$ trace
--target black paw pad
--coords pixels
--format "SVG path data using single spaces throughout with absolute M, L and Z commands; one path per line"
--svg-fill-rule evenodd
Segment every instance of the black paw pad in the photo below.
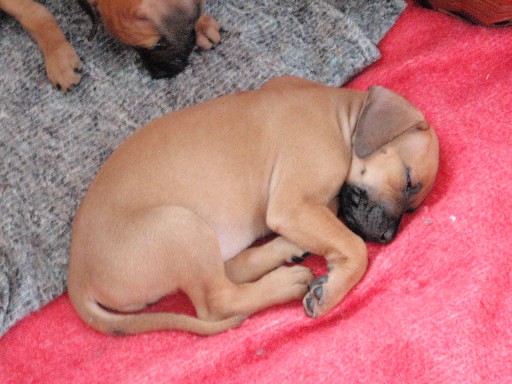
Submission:
M 320 286 L 328 281 L 328 275 L 324 275 L 314 280 L 310 283 L 309 288 L 310 290 L 315 288 L 316 286 Z
M 324 301 L 323 300 L 323 288 L 321 285 L 314 288 L 313 288 L 312 292 L 314 296 L 318 299 L 318 303 L 319 305 L 323 305 Z
M 328 281 L 328 275 L 325 275 L 314 280 L 309 286 L 309 290 L 305 297 L 304 296 L 303 305 L 306 313 L 309 317 L 316 318 L 318 317 L 317 306 L 322 306 L 324 303 L 324 289 L 323 284 Z
M 306 258 L 310 256 L 310 254 L 309 252 L 305 252 L 300 256 L 292 256 L 291 261 L 296 264 L 300 263 L 306 259 Z
M 307 297 L 305 300 L 305 307 L 308 312 L 309 310 L 309 313 L 314 313 L 314 301 L 312 297 Z M 313 317 L 312 315 L 311 317 Z

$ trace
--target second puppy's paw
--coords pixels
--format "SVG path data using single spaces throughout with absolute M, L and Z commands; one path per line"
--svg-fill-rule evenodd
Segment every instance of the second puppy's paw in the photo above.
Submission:
M 207 15 L 202 15 L 196 23 L 195 27 L 196 39 L 196 43 L 201 49 L 206 50 L 210 50 L 221 41 L 221 37 L 220 32 L 221 27 L 219 23 L 211 17 Z
M 67 42 L 49 51 L 45 56 L 45 64 L 48 77 L 51 83 L 64 92 L 69 90 L 80 82 L 81 78 L 80 72 L 82 67 L 82 64 L 73 47 Z

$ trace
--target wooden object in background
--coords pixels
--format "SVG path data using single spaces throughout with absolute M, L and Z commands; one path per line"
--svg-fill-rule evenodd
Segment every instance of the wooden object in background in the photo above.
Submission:
M 512 0 L 418 0 L 419 3 L 427 7 L 460 16 L 478 24 L 491 25 L 512 25 Z

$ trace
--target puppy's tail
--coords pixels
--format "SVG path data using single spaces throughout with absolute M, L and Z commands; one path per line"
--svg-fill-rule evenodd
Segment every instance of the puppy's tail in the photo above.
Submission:
M 202 335 L 210 335 L 220 333 L 232 328 L 239 326 L 246 318 L 245 316 L 236 316 L 217 321 L 208 321 L 199 319 L 191 316 L 169 312 L 125 314 L 110 311 L 102 306 L 91 297 L 82 297 L 77 299 L 74 295 L 70 294 L 70 298 L 78 314 L 88 325 L 101 332 L 117 336 L 142 333 L 151 331 L 170 330 L 180 330 Z

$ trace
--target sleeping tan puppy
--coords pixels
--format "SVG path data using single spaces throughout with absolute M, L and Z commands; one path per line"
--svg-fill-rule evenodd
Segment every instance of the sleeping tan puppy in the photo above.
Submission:
M 80 317 L 95 329 L 111 334 L 131 334 L 154 330 L 177 329 L 203 334 L 217 333 L 238 325 L 250 314 L 273 305 L 303 298 L 305 312 L 312 317 L 322 316 L 340 302 L 365 273 L 367 266 L 367 250 L 364 241 L 390 242 L 396 235 L 402 215 L 418 207 L 432 187 L 438 167 L 438 140 L 422 114 L 402 97 L 382 87 L 371 87 L 368 92 L 329 87 L 295 77 L 284 77 L 270 81 L 259 90 L 226 96 L 166 115 L 150 123 L 125 141 L 106 162 L 92 183 L 76 215 L 73 225 L 68 282 L 69 296 Z M 196 309 L 198 318 L 174 313 L 132 313 L 178 290 L 186 292 Z M 329 274 L 315 280 L 309 269 L 299 265 L 284 266 L 299 261 L 309 253 L 326 256 Z M 278 234 L 275 239 L 259 247 L 248 248 L 255 240 L 271 233 Z
M 81 77 L 79 72 L 82 66 L 81 62 L 74 49 L 67 40 L 54 17 L 44 6 L 32 0 L 0 0 L 0 9 L 17 19 L 17 20 L 32 37 L 36 41 L 44 56 L 46 70 L 49 80 L 58 88 L 65 92 L 80 82 Z
M 221 41 L 220 25 L 213 19 L 203 13 L 204 2 L 199 0 L 77 0 L 92 19 L 93 27 L 90 38 L 94 36 L 100 18 L 109 34 L 123 43 L 136 49 L 149 72 L 153 78 L 171 77 L 182 71 L 187 65 L 189 56 L 195 45 L 205 50 L 210 49 Z

